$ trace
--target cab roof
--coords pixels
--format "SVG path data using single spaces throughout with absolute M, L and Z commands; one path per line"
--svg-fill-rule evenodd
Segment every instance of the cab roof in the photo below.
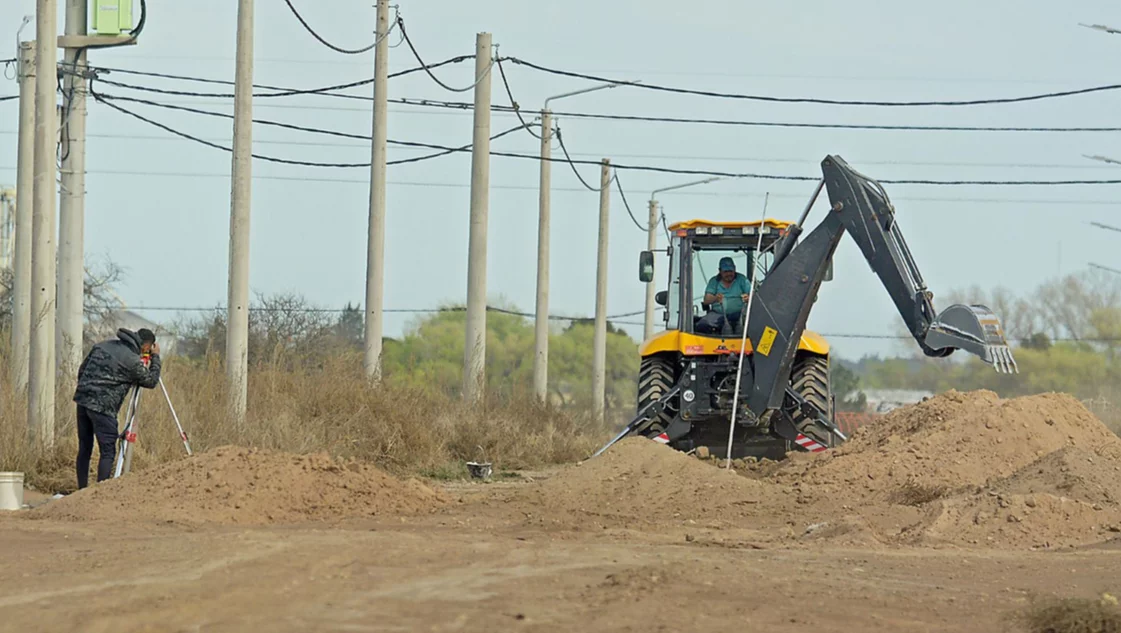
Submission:
M 694 229 L 700 227 L 717 227 L 732 228 L 756 227 L 764 225 L 776 230 L 783 230 L 795 224 L 789 221 L 785 221 L 769 218 L 762 221 L 737 222 L 733 221 L 712 221 L 699 219 L 695 219 L 673 223 L 668 227 L 671 232 L 680 229 Z

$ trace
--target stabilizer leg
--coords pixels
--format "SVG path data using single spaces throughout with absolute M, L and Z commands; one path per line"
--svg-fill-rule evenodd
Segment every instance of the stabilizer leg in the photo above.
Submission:
M 680 392 L 680 386 L 675 386 L 660 398 L 640 410 L 634 419 L 615 437 L 592 455 L 592 458 L 597 457 L 623 438 L 639 429 L 644 423 L 648 423 L 656 418 L 666 407 L 668 402 Z M 657 437 L 666 436 L 665 444 L 669 441 L 667 433 L 663 433 Z

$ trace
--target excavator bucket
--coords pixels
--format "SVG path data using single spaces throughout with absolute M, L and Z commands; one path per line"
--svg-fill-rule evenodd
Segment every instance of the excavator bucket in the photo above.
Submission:
M 955 304 L 941 312 L 930 325 L 924 340 L 925 344 L 934 350 L 949 349 L 961 349 L 978 356 L 985 362 L 992 365 L 998 373 L 1018 373 L 1018 368 L 1006 339 L 999 318 L 988 308 L 981 305 L 967 305 Z

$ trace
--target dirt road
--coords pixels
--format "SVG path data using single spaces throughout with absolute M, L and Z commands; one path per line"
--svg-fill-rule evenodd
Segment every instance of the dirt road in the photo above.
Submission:
M 111 524 L 80 525 L 0 519 L 0 630 L 122 632 L 135 631 L 713 631 L 733 626 L 744 631 L 999 631 L 1007 614 L 1023 607 L 1031 594 L 1095 597 L 1119 586 L 1121 546 L 1057 553 L 904 549 L 895 551 L 805 547 L 767 547 L 734 538 L 669 539 L 627 530 L 606 530 L 601 533 L 548 532 L 476 517 L 469 509 L 411 520 L 357 520 L 343 525 L 289 528 L 185 528 L 152 526 L 133 532 Z
M 228 447 L 110 481 L 34 509 L 0 516 L 0 628 L 5 631 L 672 631 L 1023 631 L 1009 622 L 1036 597 L 1112 598 L 1121 592 L 1121 442 L 1073 402 L 1055 396 L 1001 402 L 990 394 L 951 394 L 889 416 L 834 452 L 728 471 L 643 439 L 626 440 L 596 460 L 491 483 L 402 481 L 365 464 Z

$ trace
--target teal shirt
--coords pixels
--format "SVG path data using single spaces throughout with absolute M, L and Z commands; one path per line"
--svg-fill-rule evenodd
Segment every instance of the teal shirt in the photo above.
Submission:
M 712 309 L 717 312 L 723 312 L 726 305 L 728 315 L 740 312 L 744 306 L 741 295 L 751 293 L 751 284 L 743 273 L 736 273 L 734 280 L 728 288 L 724 286 L 719 275 L 712 277 L 706 288 L 706 294 L 724 294 L 724 305 L 717 301 L 711 305 Z

